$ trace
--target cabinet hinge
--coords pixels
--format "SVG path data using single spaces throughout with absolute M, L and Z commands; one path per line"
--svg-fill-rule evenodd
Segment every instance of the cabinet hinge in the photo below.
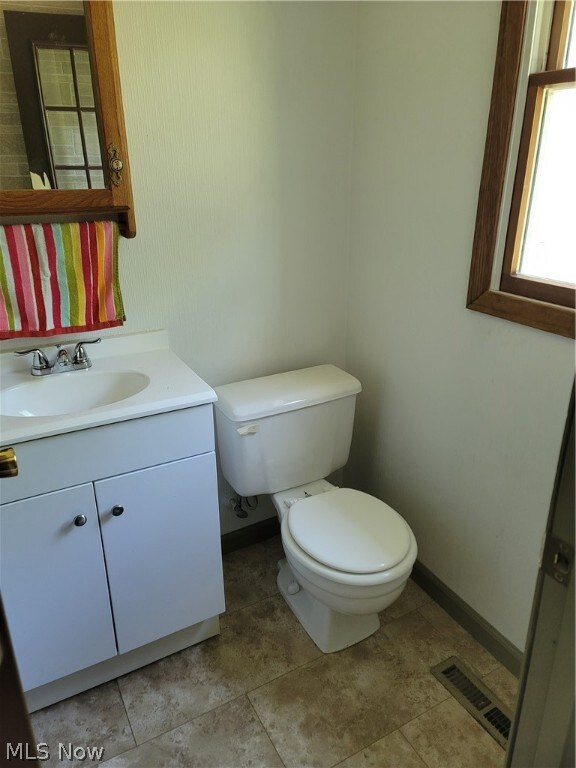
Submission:
M 567 586 L 572 569 L 574 560 L 574 547 L 566 541 L 551 535 L 548 535 L 545 542 L 542 564 L 544 572 L 551 576 L 556 581 Z

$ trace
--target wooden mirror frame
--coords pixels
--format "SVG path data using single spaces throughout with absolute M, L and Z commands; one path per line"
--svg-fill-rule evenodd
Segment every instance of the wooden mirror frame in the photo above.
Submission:
M 0 191 L 0 223 L 83 220 L 107 218 L 118 221 L 121 234 L 126 237 L 134 237 L 136 233 L 131 184 L 131 180 L 123 113 L 112 4 L 112 0 L 85 0 L 84 7 L 93 83 L 96 102 L 99 106 L 99 126 L 108 184 L 105 189 L 53 190 L 12 190 Z M 117 156 L 122 162 L 121 182 L 117 185 L 112 181 L 106 160 L 110 147 L 117 151 Z

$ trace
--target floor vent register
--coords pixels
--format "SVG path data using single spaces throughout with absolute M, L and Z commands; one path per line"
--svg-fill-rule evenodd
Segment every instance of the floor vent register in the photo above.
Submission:
M 511 724 L 511 713 L 490 690 L 472 673 L 465 666 L 458 657 L 452 657 L 430 669 L 432 674 L 445 686 L 456 699 L 482 726 L 503 748 L 507 747 Z

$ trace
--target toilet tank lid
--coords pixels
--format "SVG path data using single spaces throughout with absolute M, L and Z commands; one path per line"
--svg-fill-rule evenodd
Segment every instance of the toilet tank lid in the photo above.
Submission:
M 230 419 L 237 422 L 261 418 L 307 407 L 357 394 L 361 391 L 361 384 L 356 378 L 335 366 L 330 364 L 326 364 L 233 383 L 214 388 L 219 399 L 214 404 L 217 409 Z

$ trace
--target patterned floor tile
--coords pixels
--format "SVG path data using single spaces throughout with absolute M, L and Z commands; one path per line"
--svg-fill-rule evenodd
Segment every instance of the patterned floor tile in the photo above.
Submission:
M 399 729 L 429 768 L 494 768 L 501 768 L 504 764 L 505 752 L 497 743 L 472 717 L 453 697 L 435 707 Z
M 337 768 L 428 768 L 399 730 L 394 732 L 338 764 Z
M 37 743 L 49 745 L 45 748 L 50 752 L 50 759 L 41 762 L 46 766 L 80 766 L 90 761 L 69 760 L 66 755 L 70 753 L 69 745 L 78 748 L 103 748 L 103 759 L 110 758 L 133 747 L 135 743 L 116 681 L 112 681 L 41 710 L 31 715 L 32 725 Z M 60 752 L 60 744 L 64 745 L 65 752 Z
M 290 768 L 306 766 L 330 766 L 358 752 L 448 697 L 448 692 L 429 672 L 430 665 L 450 656 L 452 652 L 444 637 L 421 617 L 412 614 L 383 628 L 393 627 L 400 622 L 413 633 L 409 636 L 399 630 L 397 639 L 386 635 L 383 630 L 359 644 L 338 653 L 326 655 L 248 694 L 260 718 L 285 764 Z
M 277 561 L 284 557 L 280 536 L 278 535 L 264 541 L 224 555 L 223 562 L 226 603 L 226 612 L 230 613 L 266 598 L 278 594 L 278 589 L 276 584 L 277 570 Z
M 241 697 L 131 750 L 103 764 L 107 768 L 225 768 L 283 768 L 283 764 L 246 697 Z
M 460 658 L 481 676 L 485 676 L 500 666 L 497 660 L 459 624 L 434 602 L 430 602 L 418 609 L 420 614 L 424 616 L 428 621 L 448 638 L 456 650 L 455 654 Z
M 487 675 L 482 679 L 485 683 L 501 701 L 513 713 L 515 709 L 518 690 L 519 680 L 503 666 L 499 665 L 499 667 Z
M 129 674 L 119 679 L 120 688 L 136 740 L 139 744 L 241 695 L 321 655 L 280 597 L 274 597 L 225 616 L 222 622 L 220 635 Z

